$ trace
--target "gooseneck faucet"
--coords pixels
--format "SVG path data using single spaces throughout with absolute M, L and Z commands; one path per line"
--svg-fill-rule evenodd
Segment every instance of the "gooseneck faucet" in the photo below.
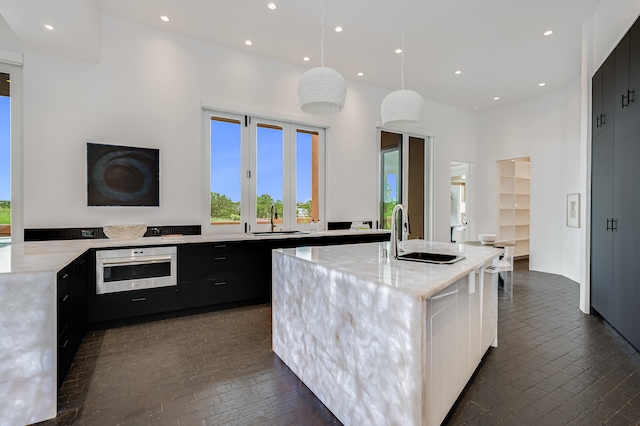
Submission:
M 398 251 L 402 252 L 404 250 L 398 248 L 397 222 L 396 224 L 398 210 L 402 212 L 402 241 L 406 240 L 409 234 L 408 229 L 408 218 L 407 213 L 405 207 L 401 204 L 397 204 L 394 208 L 391 217 L 391 228 L 390 247 L 390 251 L 391 255 L 394 259 L 398 259 Z
M 275 219 L 278 219 L 277 208 L 275 203 L 274 202 L 271 206 L 270 211 L 270 220 L 271 232 L 274 232 L 275 227 L 274 218 L 275 216 Z

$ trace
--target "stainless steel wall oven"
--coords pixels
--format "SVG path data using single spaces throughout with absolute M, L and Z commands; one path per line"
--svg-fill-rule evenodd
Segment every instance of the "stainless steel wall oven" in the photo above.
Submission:
M 177 250 L 175 246 L 169 247 L 151 247 L 96 251 L 96 294 L 103 294 L 177 285 Z

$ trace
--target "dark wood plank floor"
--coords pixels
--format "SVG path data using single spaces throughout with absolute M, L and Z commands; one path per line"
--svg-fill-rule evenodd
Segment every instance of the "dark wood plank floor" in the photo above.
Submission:
M 95 332 L 86 335 L 61 390 L 58 417 L 41 425 L 323 425 L 340 423 L 271 351 L 270 306 L 260 305 Z M 561 276 L 528 271 L 527 263 L 516 262 L 513 300 L 499 301 L 499 346 L 489 351 L 479 369 L 445 422 L 449 425 L 601 425 L 640 425 L 640 355 L 601 318 L 582 314 L 578 309 L 579 288 L 577 284 Z

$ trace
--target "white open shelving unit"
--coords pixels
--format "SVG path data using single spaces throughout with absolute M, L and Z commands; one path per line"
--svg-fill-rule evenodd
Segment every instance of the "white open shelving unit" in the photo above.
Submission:
M 498 201 L 498 241 L 515 243 L 515 256 L 529 256 L 530 224 L 530 161 L 528 157 L 524 158 L 497 161 L 497 167 L 499 200 Z

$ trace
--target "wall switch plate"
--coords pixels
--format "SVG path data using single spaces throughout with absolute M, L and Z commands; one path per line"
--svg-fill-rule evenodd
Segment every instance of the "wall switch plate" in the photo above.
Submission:
M 81 237 L 84 238 L 94 238 L 94 230 L 83 230 L 85 229 L 81 230 Z

